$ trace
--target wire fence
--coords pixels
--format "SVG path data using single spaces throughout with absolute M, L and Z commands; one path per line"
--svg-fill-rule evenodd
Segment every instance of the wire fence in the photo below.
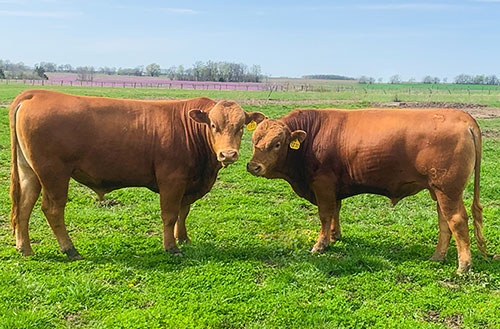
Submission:
M 329 85 L 319 84 L 268 83 L 241 83 L 219 82 L 195 81 L 164 81 L 160 82 L 144 81 L 85 81 L 62 79 L 51 79 L 47 80 L 35 79 L 0 79 L 0 84 L 20 84 L 36 86 L 74 86 L 128 88 L 140 88 L 214 90 L 241 90 L 254 91 L 311 92 L 350 93 L 358 95 L 367 95 L 371 94 L 386 95 L 391 95 L 395 97 L 413 95 L 447 95 L 459 94 L 471 96 L 474 95 L 500 95 L 500 86 L 493 86 L 469 85 L 465 86 L 450 84 L 408 86 L 384 84 L 383 85 L 341 84 L 333 84 Z
M 37 86 L 51 85 L 54 86 L 76 86 L 99 87 L 128 88 L 149 88 L 172 89 L 189 89 L 234 90 L 270 90 L 271 85 L 259 83 L 224 83 L 210 82 L 188 81 L 151 82 L 147 81 L 90 81 L 68 80 L 62 79 L 52 80 L 30 79 L 2 79 L 0 83 L 7 84 L 21 84 Z

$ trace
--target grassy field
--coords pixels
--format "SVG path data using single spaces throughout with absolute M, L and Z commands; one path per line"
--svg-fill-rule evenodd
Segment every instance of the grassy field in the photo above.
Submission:
M 72 181 L 66 211 L 66 221 L 75 245 L 86 259 L 67 263 L 37 203 L 30 224 L 30 231 L 36 256 L 22 259 L 15 250 L 15 242 L 9 228 L 10 201 L 8 196 L 10 164 L 8 109 L 0 106 L 0 328 L 361 328 L 500 328 L 500 261 L 484 261 L 473 242 L 473 272 L 463 276 L 456 276 L 457 254 L 453 241 L 445 264 L 428 262 L 437 242 L 438 228 L 434 202 L 423 192 L 403 200 L 394 208 L 386 198 L 372 195 L 360 195 L 344 201 L 341 216 L 343 238 L 318 256 L 309 253 L 320 229 L 316 207 L 297 197 L 285 182 L 253 177 L 244 170 L 251 153 L 250 131 L 245 132 L 241 147 L 241 159 L 235 164 L 222 170 L 212 192 L 194 204 L 187 220 L 188 233 L 193 242 L 182 247 L 185 257 L 177 258 L 163 252 L 159 203 L 159 195 L 142 188 L 121 189 L 107 195 L 108 203 L 97 204 L 95 195 L 87 188 Z M 479 120 L 484 133 L 481 189 L 485 220 L 484 229 L 490 253 L 500 253 L 500 119 Z M 258 92 L 219 92 L 97 88 L 62 88 L 73 93 L 138 98 L 207 96 L 242 99 L 267 96 Z M 243 106 L 248 111 L 258 110 L 277 118 L 293 109 L 293 105 Z M 23 87 L 1 85 L 0 103 L 8 104 Z M 472 201 L 472 183 L 465 192 L 466 205 L 469 209 Z M 362 102 L 343 105 L 352 108 L 363 107 Z M 321 97 L 322 93 L 304 94 L 308 97 Z M 293 97 L 283 93 L 283 98 Z
M 350 100 L 357 102 L 382 102 L 405 101 L 436 102 L 451 102 L 481 104 L 500 108 L 500 86 L 494 86 L 433 85 L 417 84 L 400 84 L 396 85 L 384 84 L 365 85 L 351 84 L 332 84 L 327 91 L 322 91 L 322 85 L 314 85 L 314 91 L 303 92 L 299 91 L 268 91 L 216 90 L 188 89 L 128 88 L 53 86 L 34 86 L 17 83 L 13 84 L 6 84 L 0 80 L 0 104 L 7 104 L 22 90 L 34 88 L 43 88 L 76 94 L 87 95 L 117 97 L 142 98 L 184 98 L 202 96 L 217 98 L 224 98 L 240 100 L 255 99 L 265 100 L 269 98 L 276 100 L 323 100 L 327 101 Z

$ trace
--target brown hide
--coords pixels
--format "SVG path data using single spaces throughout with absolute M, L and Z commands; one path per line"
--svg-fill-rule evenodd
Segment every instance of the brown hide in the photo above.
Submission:
M 214 183 L 219 169 L 237 160 L 244 124 L 254 119 L 259 123 L 264 116 L 257 112 L 248 114 L 232 101 L 216 102 L 208 98 L 197 98 L 186 100 L 152 101 L 76 96 L 51 91 L 31 90 L 22 93 L 15 99 L 10 108 L 12 155 L 13 162 L 12 171 L 11 196 L 13 201 L 11 222 L 15 232 L 17 248 L 25 255 L 32 254 L 28 233 L 28 219 L 34 204 L 43 189 L 42 208 L 63 252 L 71 258 L 80 258 L 69 237 L 64 222 L 64 210 L 70 177 L 94 190 L 101 200 L 106 192 L 123 187 L 145 187 L 160 193 L 162 216 L 164 227 L 164 248 L 175 254 L 180 254 L 174 238 L 174 225 L 177 221 L 176 237 L 181 241 L 189 242 L 184 223 L 190 205 L 209 191 Z
M 253 134 L 254 154 L 247 167 L 252 174 L 269 178 L 281 178 L 288 181 L 296 193 L 318 206 L 322 227 L 320 235 L 312 251 L 322 251 L 332 241 L 340 237 L 340 228 L 338 216 L 342 199 L 361 193 L 373 193 L 388 196 L 395 205 L 400 199 L 425 189 L 429 190 L 433 199 L 438 201 L 438 211 L 440 227 L 440 237 L 433 260 L 444 261 L 451 235 L 454 235 L 459 253 L 459 271 L 465 271 L 471 266 L 470 247 L 467 223 L 467 215 L 461 198 L 468 179 L 475 170 L 475 181 L 473 211 L 475 231 L 480 250 L 486 255 L 486 246 L 481 232 L 482 218 L 482 208 L 479 202 L 479 173 L 481 150 L 481 135 L 478 125 L 471 116 L 461 111 L 446 109 L 418 110 L 414 109 L 318 110 L 298 109 L 278 120 L 264 120 Z M 299 149 L 291 149 L 289 145 L 295 139 L 301 143 Z

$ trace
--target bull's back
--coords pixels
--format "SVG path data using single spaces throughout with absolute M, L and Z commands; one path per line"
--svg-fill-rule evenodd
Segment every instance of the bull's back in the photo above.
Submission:
M 158 102 L 75 96 L 49 91 L 33 91 L 26 93 L 17 114 L 17 124 L 18 138 L 24 145 L 25 150 L 34 167 L 63 166 L 78 180 L 89 186 L 105 185 L 110 188 L 129 186 L 150 186 L 154 179 L 153 164 L 159 148 L 166 150 L 178 148 L 177 152 L 182 152 L 182 137 L 186 134 L 176 131 L 183 128 L 174 123 L 182 113 L 182 102 Z
M 350 195 L 361 193 L 373 193 L 385 195 L 396 200 L 415 193 L 434 184 L 448 184 L 458 180 L 460 185 L 464 185 L 472 172 L 474 161 L 474 145 L 470 130 L 476 124 L 470 115 L 458 110 L 442 109 L 423 110 L 417 109 L 396 110 L 392 109 L 369 109 L 365 110 L 344 111 L 345 117 L 340 135 L 340 157 L 343 163 L 342 179 L 344 186 L 343 193 Z

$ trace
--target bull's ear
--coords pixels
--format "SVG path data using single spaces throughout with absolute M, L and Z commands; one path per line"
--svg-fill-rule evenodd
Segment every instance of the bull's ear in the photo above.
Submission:
M 260 112 L 253 112 L 249 113 L 245 112 L 245 124 L 248 124 L 253 121 L 257 124 L 268 118 L 262 113 Z
M 207 126 L 210 122 L 208 115 L 209 114 L 199 109 L 193 109 L 188 112 L 189 117 L 193 120 L 199 123 L 207 124 Z
M 307 135 L 307 134 L 305 131 L 301 130 L 296 130 L 291 133 L 291 139 L 292 141 L 297 140 L 301 143 L 304 141 Z

